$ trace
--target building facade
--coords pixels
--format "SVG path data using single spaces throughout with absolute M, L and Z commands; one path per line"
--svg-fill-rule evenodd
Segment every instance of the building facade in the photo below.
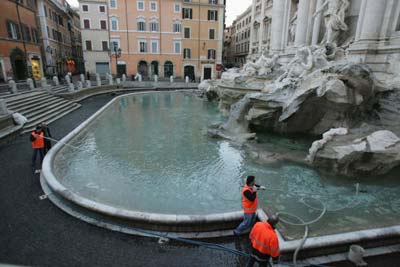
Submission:
M 71 8 L 65 0 L 37 0 L 37 10 L 41 28 L 42 46 L 45 62 L 45 74 L 49 76 L 56 75 L 62 76 L 69 72 L 75 72 L 76 68 L 72 54 L 71 31 L 70 23 L 72 19 L 70 12 Z
M 232 31 L 233 27 L 231 26 L 225 28 L 224 33 L 223 55 L 222 61 L 225 68 L 230 68 L 234 67 L 233 48 Z
M 79 10 L 71 9 L 69 12 L 71 18 L 68 23 L 70 34 L 72 53 L 71 57 L 67 63 L 67 67 L 72 65 L 75 67 L 69 69 L 69 72 L 76 74 L 80 73 L 81 74 L 85 73 L 85 64 L 83 55 L 82 38 L 81 34 L 80 23 Z
M 41 54 L 39 30 L 36 18 L 36 8 L 34 0 L 20 0 L 16 1 L 8 0 L 1 1 L 2 15 L 0 18 L 0 82 L 5 82 L 11 79 L 18 80 L 24 80 L 28 78 L 32 78 L 39 80 L 43 75 L 43 64 Z
M 111 72 L 110 67 L 110 50 L 109 52 L 110 44 L 110 26 L 108 14 L 109 9 L 108 6 L 108 1 L 104 0 L 85 0 L 79 2 L 80 26 L 82 39 L 83 53 L 86 71 L 91 74 L 98 73 L 102 75 Z M 117 2 L 111 1 L 109 3 L 115 3 Z
M 255 18 L 252 14 L 252 5 L 249 8 L 235 19 L 232 25 L 232 50 L 234 65 L 237 67 L 239 67 L 246 63 L 248 54 L 249 54 L 250 48 L 252 18 Z
M 192 80 L 216 78 L 218 76 L 217 65 L 222 64 L 223 31 L 225 4 L 224 0 L 139 0 L 135 1 L 117 0 L 104 1 L 96 0 L 82 0 L 80 6 L 83 42 L 92 42 L 92 53 L 84 45 L 86 68 L 91 72 L 101 72 L 90 61 L 109 63 L 109 72 L 121 76 L 122 74 L 131 75 L 141 74 L 144 79 L 154 79 L 155 74 L 161 78 L 167 78 L 171 76 L 182 78 L 187 76 Z M 91 9 L 91 5 L 98 6 L 96 10 L 102 5 L 106 6 L 105 14 L 95 14 L 83 8 Z M 107 50 L 109 60 L 105 60 Z M 108 23 L 103 22 L 105 15 Z M 109 47 L 105 44 L 109 39 Z

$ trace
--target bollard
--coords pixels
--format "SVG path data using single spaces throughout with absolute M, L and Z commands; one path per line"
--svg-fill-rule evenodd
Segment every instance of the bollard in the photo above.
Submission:
M 15 94 L 18 93 L 17 85 L 14 80 L 10 80 L 9 83 L 8 82 L 11 92 Z
M 0 99 L 0 116 L 2 116 L 10 114 L 10 112 L 7 107 L 6 101 L 4 99 Z
M 109 84 L 109 85 L 113 85 L 113 78 L 111 74 L 108 74 Z
M 158 75 L 154 75 L 154 82 L 156 82 L 157 84 L 158 80 Z
M 68 89 L 69 92 L 74 92 L 75 90 L 74 84 L 73 83 L 69 83 L 68 86 L 69 86 Z
M 70 76 L 69 75 L 65 75 L 65 79 L 68 85 L 69 83 L 70 85 L 71 81 Z
M 122 77 L 122 82 L 125 83 L 126 82 L 126 78 L 127 78 L 125 74 L 123 74 Z
M 189 77 L 187 75 L 185 78 L 185 83 L 189 83 Z
M 174 81 L 174 76 L 171 75 L 170 78 L 170 82 L 173 83 Z
M 121 79 L 120 78 L 116 78 L 116 82 L 118 86 L 119 85 L 121 84 Z
M 141 82 L 142 82 L 142 75 L 140 74 L 138 74 L 138 81 Z
M 83 85 L 82 81 L 78 81 L 77 84 L 77 88 L 78 90 L 82 90 L 83 89 Z
M 91 88 L 91 81 L 89 80 L 86 81 L 86 86 L 87 88 Z
M 96 73 L 96 84 L 97 86 L 101 86 L 101 81 L 100 74 Z
M 47 85 L 47 80 L 44 76 L 41 80 L 41 85 L 42 89 L 46 89 Z
M 80 80 L 83 84 L 85 81 L 85 75 L 84 74 L 80 74 Z
M 55 86 L 58 86 L 59 85 L 59 81 L 57 76 L 53 76 L 53 81 Z
M 30 90 L 34 90 L 35 88 L 33 81 L 31 78 L 28 78 L 27 81 L 28 87 L 29 85 Z

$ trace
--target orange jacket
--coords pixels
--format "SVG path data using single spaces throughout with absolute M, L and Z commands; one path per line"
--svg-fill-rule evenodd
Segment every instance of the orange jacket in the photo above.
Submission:
M 32 142 L 32 148 L 37 149 L 44 148 L 44 134 L 42 131 L 40 134 L 36 134 L 35 130 L 34 132 L 31 133 L 31 135 L 35 138 L 37 138 L 33 141 Z
M 266 222 L 257 222 L 252 229 L 250 233 L 250 238 L 253 248 L 260 252 L 260 253 L 269 255 L 275 258 L 280 255 L 279 247 L 279 243 L 277 235 L 272 227 L 269 223 L 265 221 Z
M 257 211 L 258 201 L 258 197 L 257 195 L 254 201 L 251 201 L 245 197 L 244 193 L 246 190 L 250 190 L 252 194 L 254 192 L 253 188 L 249 187 L 247 184 L 243 187 L 242 192 L 242 205 L 244 213 L 254 213 Z

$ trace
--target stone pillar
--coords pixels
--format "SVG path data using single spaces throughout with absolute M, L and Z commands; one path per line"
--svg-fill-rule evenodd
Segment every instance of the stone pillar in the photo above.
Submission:
M 85 75 L 84 74 L 80 74 L 80 80 L 83 84 L 85 81 Z
M 378 0 L 380 1 L 372 0 L 363 0 L 359 17 L 358 22 L 357 28 L 356 41 L 362 40 L 375 42 L 375 41 L 379 40 L 386 9 L 387 0 Z
M 82 81 L 78 81 L 77 84 L 77 88 L 78 90 L 82 90 L 83 89 L 83 85 Z
M 154 75 L 154 82 L 156 82 L 157 84 L 158 80 L 158 75 Z
M 33 81 L 31 78 L 28 78 L 27 81 L 28 87 L 29 85 L 30 90 L 34 90 L 35 88 Z
M 121 84 L 121 79 L 120 78 L 116 78 L 116 84 L 119 85 Z
M 86 81 L 86 86 L 87 88 L 91 88 L 91 81 L 89 80 Z
M 259 38 L 258 49 L 260 55 L 262 53 L 263 39 L 265 29 L 264 25 L 265 11 L 265 7 L 266 1 L 260 1 L 262 2 L 261 7 L 261 17 L 259 33 Z
M 250 41 L 249 50 L 249 54 L 252 54 L 252 51 L 254 47 L 253 44 L 254 34 L 255 34 L 254 30 L 255 12 L 256 4 L 256 0 L 253 0 L 252 3 L 251 23 L 250 32 Z
M 141 82 L 142 82 L 142 75 L 140 74 L 136 75 L 138 76 L 138 81 Z
M 10 80 L 8 83 L 11 91 L 13 93 L 18 93 L 17 85 L 14 80 Z
M 123 73 L 122 78 L 122 82 L 125 83 L 127 78 L 125 73 L 124 75 Z
M 67 83 L 68 84 L 72 83 L 71 82 L 70 76 L 68 74 L 67 76 L 66 74 L 65 79 Z
M 285 14 L 287 6 L 286 5 L 286 0 L 275 0 L 273 3 L 272 17 L 271 36 L 271 48 L 272 52 L 278 52 L 282 51 L 283 47 L 284 35 L 284 27 L 286 23 L 285 18 Z
M 109 85 L 113 85 L 113 78 L 111 74 L 108 74 L 109 84 Z
M 314 19 L 313 27 L 312 40 L 312 45 L 314 45 L 318 44 L 320 34 L 320 30 L 322 21 L 322 13 L 319 13 Z M 317 1 L 316 10 L 319 10 L 321 7 L 323 3 L 323 0 L 319 0 Z
M 74 92 L 75 90 L 74 84 L 73 83 L 69 83 L 68 86 L 68 91 L 70 92 Z
M 97 86 L 101 86 L 101 79 L 99 73 L 96 73 L 96 84 Z
M 58 86 L 59 85 L 59 81 L 57 76 L 53 76 L 53 81 L 55 86 Z
M 174 76 L 171 75 L 170 78 L 170 82 L 173 83 L 174 81 Z
M 7 109 L 7 105 L 5 100 L 4 99 L 0 99 L 0 116 L 4 116 L 10 114 L 10 111 Z
M 185 83 L 189 83 L 189 77 L 187 75 L 185 78 Z
M 298 9 L 297 24 L 295 38 L 295 47 L 300 47 L 306 45 L 307 35 L 308 17 L 313 14 L 309 14 L 310 0 L 300 0 L 299 2 Z

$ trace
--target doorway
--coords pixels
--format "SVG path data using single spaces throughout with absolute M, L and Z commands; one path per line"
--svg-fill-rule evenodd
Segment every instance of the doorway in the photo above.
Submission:
M 194 66 L 185 66 L 184 69 L 184 78 L 185 80 L 187 75 L 188 76 L 190 81 L 195 81 L 195 75 Z
M 117 64 L 117 77 L 120 78 L 121 78 L 124 73 L 126 76 L 126 64 Z
M 204 69 L 203 80 L 211 80 L 212 78 L 212 68 L 210 67 L 205 67 Z
M 138 64 L 138 73 L 142 75 L 142 78 L 144 78 L 148 76 L 148 66 L 146 61 L 140 61 Z

